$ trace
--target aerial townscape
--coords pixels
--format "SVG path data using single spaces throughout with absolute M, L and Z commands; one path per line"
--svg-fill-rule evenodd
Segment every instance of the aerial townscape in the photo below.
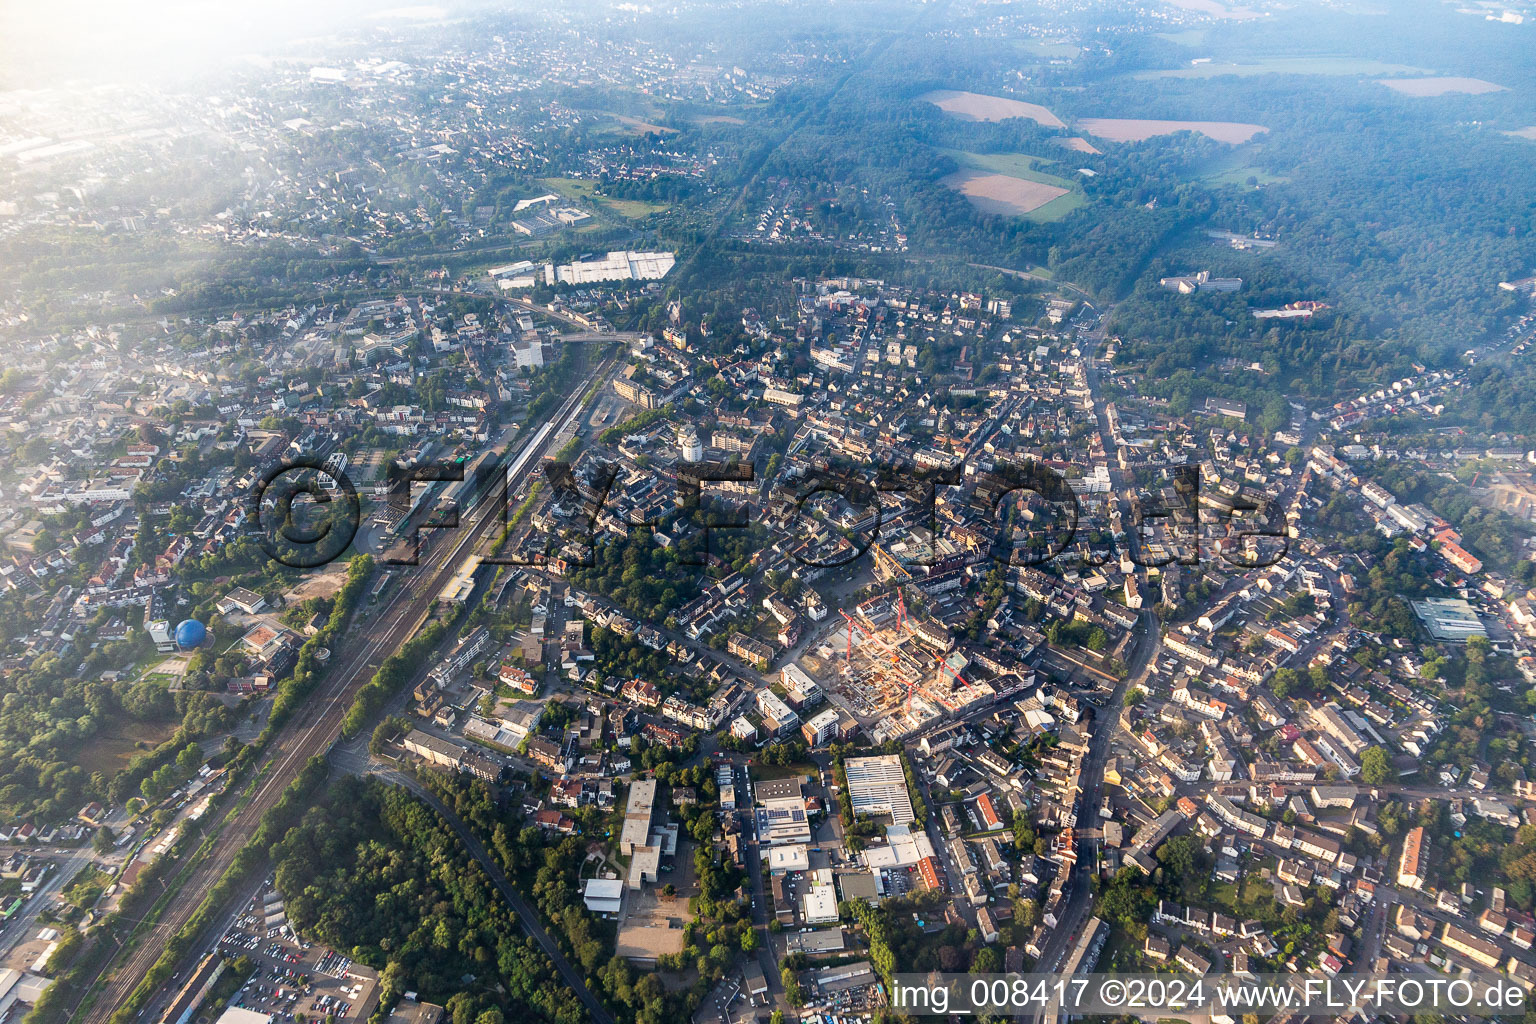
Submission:
M 1521 0 L 809 0 L 427 4 L 115 5 L 94 1 L 0 11 L 0 977 L 0 1024 L 841 1024 L 908 1019 L 897 976 L 1057 975 L 1497 977 L 1536 988 L 1536 7 Z M 1258 1015 L 1126 1011 L 1116 1021 L 1247 1024 Z M 1415 1021 L 1536 1018 L 1523 1007 L 1499 1014 L 1414 1013 Z M 1338 1022 L 1410 1019 L 1356 1008 Z

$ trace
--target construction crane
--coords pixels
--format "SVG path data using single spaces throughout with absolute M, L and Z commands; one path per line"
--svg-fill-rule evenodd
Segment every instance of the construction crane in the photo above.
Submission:
M 932 699 L 936 701 L 949 711 L 954 711 L 960 706 L 954 701 L 936 685 L 925 689 L 925 693 Z M 963 686 L 970 686 L 940 657 L 938 664 L 940 668 Z
M 900 582 L 905 582 L 912 579 L 911 573 L 896 559 L 892 556 L 879 544 L 871 544 L 870 550 L 874 557 L 876 575 L 884 581 L 896 579 Z
M 936 663 L 942 671 L 946 673 L 963 687 L 969 688 L 970 684 L 962 678 L 958 672 L 951 668 L 946 658 L 941 656 L 936 659 Z
M 843 610 L 839 608 L 839 614 L 848 622 L 847 637 L 846 662 L 851 664 L 851 653 L 853 634 L 855 627 L 869 640 L 875 639 L 863 626 L 859 624 Z

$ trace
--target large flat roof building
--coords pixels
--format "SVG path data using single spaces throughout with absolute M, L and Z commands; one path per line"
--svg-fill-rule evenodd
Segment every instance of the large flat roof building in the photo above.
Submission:
M 833 885 L 814 885 L 802 896 L 804 919 L 808 925 L 824 924 L 838 920 L 837 896 Z
M 459 745 L 432 734 L 413 729 L 403 741 L 404 748 L 409 752 L 432 764 L 456 769 L 462 764 L 466 749 Z
M 586 881 L 583 893 L 584 904 L 588 910 L 597 913 L 619 914 L 621 910 L 625 883 L 620 879 L 591 878 Z
M 1429 598 L 1412 602 L 1413 609 L 1433 638 L 1443 642 L 1464 643 L 1472 637 L 1487 637 L 1486 629 L 1471 605 L 1465 599 Z
M 758 802 L 802 796 L 802 782 L 800 777 L 789 777 L 780 779 L 760 780 L 753 782 L 753 796 Z
M 271 1015 L 238 1007 L 229 1007 L 217 1020 L 217 1024 L 269 1024 L 273 1019 Z
M 162 1024 L 187 1024 L 214 984 L 224 972 L 226 965 L 222 957 L 215 953 L 204 958 L 166 1009 L 161 1018 Z
M 844 765 L 854 814 L 889 813 L 894 824 L 903 825 L 914 821 L 914 814 L 900 757 L 894 754 L 846 759 Z
M 630 788 L 623 826 L 620 837 L 620 851 L 625 856 L 631 856 L 636 848 L 647 845 L 649 841 L 653 817 L 657 783 L 653 778 L 634 781 Z
M 812 837 L 803 797 L 782 797 L 758 801 L 755 811 L 758 841 L 771 846 L 809 843 Z
M 752 785 L 755 803 L 754 814 L 759 842 L 772 846 L 810 843 L 811 833 L 800 778 L 791 778 L 758 781 Z

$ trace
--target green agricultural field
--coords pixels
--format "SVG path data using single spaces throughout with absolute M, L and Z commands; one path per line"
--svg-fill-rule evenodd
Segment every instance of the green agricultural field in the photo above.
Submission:
M 1181 46 L 1190 47 L 1203 45 L 1208 35 L 1208 29 L 1188 29 L 1177 32 L 1155 33 L 1156 37 Z
M 1072 58 L 1078 56 L 1082 48 L 1073 43 L 1061 42 L 1050 42 L 1042 40 L 1027 39 L 1017 43 L 1019 50 L 1044 58 Z
M 600 203 L 618 214 L 629 219 L 640 219 L 655 213 L 663 212 L 669 208 L 669 204 L 644 200 L 602 198 Z

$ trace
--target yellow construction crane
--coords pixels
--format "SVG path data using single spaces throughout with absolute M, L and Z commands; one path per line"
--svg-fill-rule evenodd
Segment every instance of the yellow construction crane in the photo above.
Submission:
M 878 543 L 870 545 L 874 557 L 876 574 L 883 583 L 895 579 L 902 583 L 909 582 L 912 578 L 911 573 L 903 566 L 880 545 Z

